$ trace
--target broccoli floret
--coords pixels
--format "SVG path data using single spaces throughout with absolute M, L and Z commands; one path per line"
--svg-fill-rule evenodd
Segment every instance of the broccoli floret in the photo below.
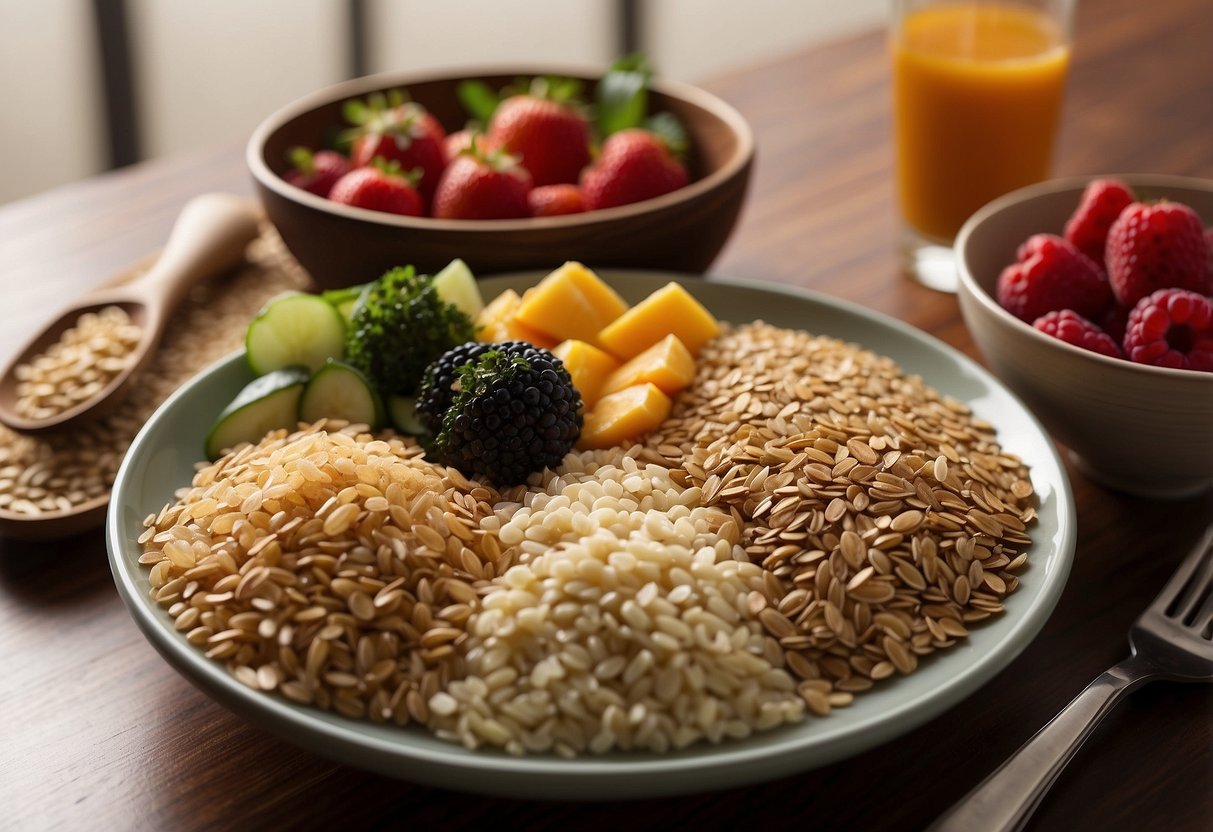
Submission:
M 411 395 L 416 392 L 426 367 L 449 349 L 474 339 L 474 324 L 468 315 L 439 297 L 430 275 L 418 275 L 412 266 L 394 268 L 366 286 L 353 310 L 346 340 L 346 361 L 369 377 L 382 395 Z

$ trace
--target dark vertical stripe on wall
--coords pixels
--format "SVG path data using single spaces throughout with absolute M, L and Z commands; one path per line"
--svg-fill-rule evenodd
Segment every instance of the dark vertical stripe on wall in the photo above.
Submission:
M 134 163 L 141 158 L 138 112 L 134 82 L 127 8 L 125 0 L 92 0 L 94 19 L 105 107 L 105 121 L 109 168 L 116 168 Z
M 368 39 L 368 10 L 365 0 L 347 0 L 347 72 L 351 78 L 364 76 L 369 72 L 367 43 Z
M 641 26 L 640 0 L 616 0 L 617 14 L 617 32 L 616 55 L 627 55 L 643 50 Z

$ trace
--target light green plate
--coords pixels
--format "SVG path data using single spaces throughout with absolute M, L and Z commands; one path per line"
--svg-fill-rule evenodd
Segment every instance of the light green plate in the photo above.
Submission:
M 133 443 L 115 482 L 108 518 L 107 541 L 115 583 L 137 624 L 160 653 L 197 686 L 253 723 L 314 752 L 348 764 L 423 783 L 514 797 L 611 799 L 704 791 L 769 779 L 828 764 L 890 740 L 935 717 L 973 692 L 1011 662 L 1040 630 L 1058 600 L 1070 568 L 1075 542 L 1075 513 L 1069 483 L 1054 446 L 1036 419 L 993 376 L 953 349 L 900 322 L 827 297 L 770 285 L 691 278 L 685 281 L 699 299 L 720 318 L 737 323 L 757 319 L 841 338 L 894 358 L 906 372 L 920 375 L 939 391 L 969 403 L 976 413 L 997 427 L 1001 445 L 1027 462 L 1041 502 L 1028 564 L 1018 590 L 1006 601 L 1006 614 L 976 628 L 968 640 L 923 662 L 912 676 L 888 680 L 830 715 L 717 746 L 703 745 L 670 755 L 624 754 L 568 760 L 539 756 L 520 758 L 464 748 L 438 740 L 421 729 L 382 726 L 292 704 L 280 697 L 253 691 L 235 680 L 221 664 L 208 660 L 173 629 L 167 613 L 148 598 L 147 571 L 137 563 L 142 520 L 170 500 L 175 489 L 189 483 L 211 421 L 251 376 L 239 354 L 206 370 L 178 391 L 153 415 Z M 678 275 L 603 270 L 603 274 L 631 303 Z M 487 298 L 507 288 L 524 289 L 543 275 L 531 274 L 493 278 L 481 282 Z

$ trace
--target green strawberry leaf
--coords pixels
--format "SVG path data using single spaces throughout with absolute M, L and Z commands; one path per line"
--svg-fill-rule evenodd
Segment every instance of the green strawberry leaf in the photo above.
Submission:
M 684 160 L 689 149 L 689 137 L 686 129 L 682 122 L 672 113 L 666 111 L 649 116 L 643 123 L 644 128 L 659 136 L 668 146 L 672 154 L 681 160 Z
M 646 59 L 640 55 L 631 55 L 618 59 L 600 80 L 597 89 L 596 125 L 600 135 L 604 137 L 616 132 L 641 125 L 648 107 L 647 92 L 652 71 Z
M 547 75 L 533 79 L 530 88 L 530 93 L 536 97 L 560 103 L 566 103 L 578 101 L 582 93 L 583 83 L 578 79 L 560 76 Z
M 498 94 L 482 81 L 476 80 L 464 80 L 457 86 L 457 96 L 465 109 L 474 120 L 487 125 L 500 101 Z

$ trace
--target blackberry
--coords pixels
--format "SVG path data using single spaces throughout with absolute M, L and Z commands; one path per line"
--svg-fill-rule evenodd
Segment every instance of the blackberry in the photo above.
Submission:
M 579 437 L 582 424 L 582 400 L 562 362 L 548 351 L 523 342 L 503 342 L 475 351 L 467 344 L 450 351 L 427 369 L 422 395 L 427 407 L 423 419 L 438 418 L 438 429 L 434 432 L 428 449 L 437 460 L 470 475 L 482 475 L 499 486 L 524 482 L 530 473 L 558 465 Z M 437 411 L 445 395 L 450 399 L 444 411 Z
M 451 404 L 456 392 L 453 388 L 463 366 L 474 361 L 490 349 L 514 350 L 530 346 L 527 342 L 518 341 L 502 342 L 498 344 L 470 341 L 445 352 L 428 366 L 423 374 L 416 405 L 417 413 L 430 436 L 437 435 L 441 429 L 443 416 Z

